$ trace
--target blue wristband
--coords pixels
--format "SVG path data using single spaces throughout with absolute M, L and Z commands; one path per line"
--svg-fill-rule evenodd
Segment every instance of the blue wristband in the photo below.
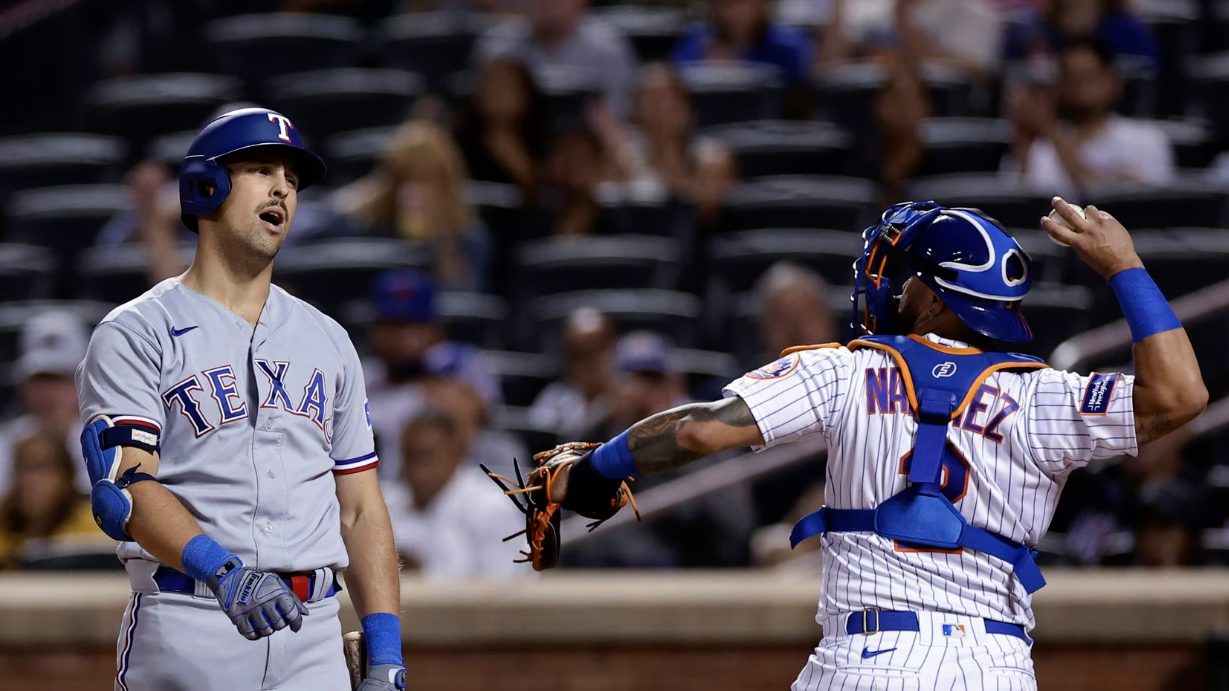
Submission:
M 632 457 L 628 441 L 628 431 L 624 431 L 594 451 L 590 458 L 590 464 L 597 473 L 609 479 L 621 479 L 631 476 L 639 476 L 639 471 Z
M 380 665 L 403 665 L 400 621 L 397 615 L 389 613 L 375 613 L 363 617 L 361 622 L 367 649 L 369 666 Z
M 238 558 L 207 535 L 201 534 L 191 539 L 185 546 L 181 555 L 181 561 L 187 574 L 198 581 L 205 582 L 218 571 L 224 563 L 233 557 Z
M 1144 268 L 1134 268 L 1119 272 L 1110 279 L 1109 284 L 1117 299 L 1130 330 L 1133 342 L 1138 342 L 1151 335 L 1183 327 L 1153 280 Z

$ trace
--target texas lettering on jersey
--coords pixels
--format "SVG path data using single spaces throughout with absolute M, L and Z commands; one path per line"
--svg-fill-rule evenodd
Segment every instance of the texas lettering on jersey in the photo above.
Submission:
M 198 439 L 215 430 L 218 426 L 232 423 L 249 418 L 247 406 L 237 388 L 234 368 L 229 364 L 202 371 L 179 382 L 160 395 L 168 409 L 176 410 L 189 421 Z M 297 403 L 292 401 L 285 384 L 291 366 L 291 362 L 256 359 L 256 369 L 268 379 L 269 392 L 260 407 L 264 409 L 280 409 L 297 417 L 309 419 L 324 433 L 327 429 L 326 413 L 328 400 L 324 373 L 317 367 L 303 387 Z M 202 403 L 206 393 L 214 404 L 209 410 L 214 415 L 207 415 Z

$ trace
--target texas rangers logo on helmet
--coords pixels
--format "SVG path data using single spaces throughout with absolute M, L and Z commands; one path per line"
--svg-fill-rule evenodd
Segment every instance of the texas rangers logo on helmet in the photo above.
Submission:
M 292 141 L 289 135 L 289 129 L 293 129 L 293 125 L 288 118 L 278 113 L 270 112 L 268 116 L 269 121 L 278 123 L 279 127 L 279 139 L 288 143 Z

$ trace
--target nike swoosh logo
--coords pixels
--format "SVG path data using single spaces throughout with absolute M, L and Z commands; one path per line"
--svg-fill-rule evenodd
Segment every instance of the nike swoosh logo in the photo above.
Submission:
M 871 651 L 865 647 L 862 652 L 862 659 L 869 659 L 874 657 L 880 655 L 891 652 L 896 650 L 896 648 L 886 649 L 875 651 Z
M 193 325 L 195 326 L 186 327 L 182 329 L 177 329 L 172 327 L 170 331 L 172 337 L 178 337 L 182 335 L 195 329 L 199 328 L 199 325 Z

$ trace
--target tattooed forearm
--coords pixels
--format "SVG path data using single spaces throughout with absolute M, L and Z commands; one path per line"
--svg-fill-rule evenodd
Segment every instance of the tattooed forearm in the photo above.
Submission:
M 1164 414 L 1159 414 L 1137 421 L 1137 445 L 1142 446 L 1172 432 L 1182 424 L 1173 420 Z
M 716 402 L 685 405 L 652 416 L 632 426 L 629 432 L 628 441 L 635 464 L 641 472 L 652 474 L 681 466 L 725 449 L 759 443 L 760 435 L 751 411 L 741 398 L 733 397 Z

